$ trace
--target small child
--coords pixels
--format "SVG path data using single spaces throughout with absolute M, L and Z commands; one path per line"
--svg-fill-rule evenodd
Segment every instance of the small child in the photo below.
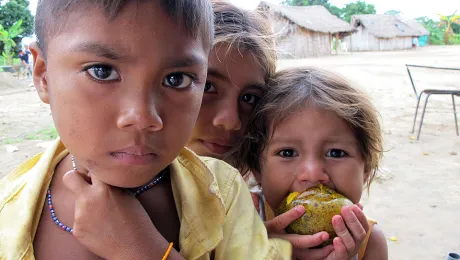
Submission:
M 262 98 L 254 116 L 248 125 L 248 133 L 237 149 L 236 159 L 242 172 L 252 172 L 261 188 L 265 200 L 272 209 L 277 209 L 284 198 L 291 192 L 302 192 L 309 188 L 322 184 L 335 190 L 347 197 L 355 204 L 359 203 L 365 183 L 369 187 L 377 171 L 382 152 L 382 138 L 378 114 L 366 95 L 349 85 L 347 81 L 333 74 L 314 68 L 293 68 L 277 72 L 269 83 L 270 91 Z M 340 216 L 335 216 L 331 221 L 339 237 L 335 238 L 332 245 L 336 251 L 346 248 L 349 258 L 356 257 L 359 248 L 359 259 L 387 259 L 387 247 L 385 237 L 374 221 L 368 220 L 356 206 L 352 206 L 348 214 L 344 206 Z M 367 226 L 368 221 L 369 227 L 367 235 L 363 226 Z
M 207 62 L 213 39 L 213 14 L 209 0 L 156 0 L 152 1 L 118 0 L 41 0 L 38 4 L 36 19 L 37 44 L 30 46 L 34 61 L 33 77 L 35 86 L 42 101 L 50 105 L 54 122 L 60 138 L 44 152 L 24 163 L 0 181 L 0 259 L 12 260 L 25 259 L 193 259 L 290 259 L 291 247 L 286 240 L 268 239 L 266 229 L 253 207 L 248 190 L 238 171 L 221 161 L 209 158 L 201 159 L 185 147 L 198 115 L 206 81 Z M 124 244 L 120 244 L 116 236 L 123 237 Z

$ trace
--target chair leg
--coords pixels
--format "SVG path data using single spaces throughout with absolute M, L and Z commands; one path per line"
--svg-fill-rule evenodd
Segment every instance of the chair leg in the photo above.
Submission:
M 421 130 L 423 123 L 425 113 L 427 104 L 430 96 L 432 94 L 427 94 L 425 101 L 425 103 L 423 109 L 420 123 L 417 137 L 417 141 L 418 141 L 421 133 Z
M 452 95 L 453 109 L 455 121 L 456 129 L 456 133 L 458 137 L 459 135 L 459 130 L 457 116 L 456 108 L 455 99 L 455 95 Z
M 416 121 L 417 116 L 418 112 L 419 105 L 423 94 L 423 92 L 419 94 L 421 95 L 419 97 L 418 95 L 418 100 L 416 108 L 415 113 L 413 124 L 412 133 L 414 133 L 414 132 Z

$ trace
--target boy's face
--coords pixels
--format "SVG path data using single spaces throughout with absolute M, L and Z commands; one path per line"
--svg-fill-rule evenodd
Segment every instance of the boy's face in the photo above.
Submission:
M 75 159 L 79 170 L 85 169 L 105 183 L 120 187 L 136 187 L 146 183 L 173 161 L 188 139 L 198 115 L 201 103 L 207 70 L 207 50 L 200 38 L 194 39 L 178 24 L 172 21 L 157 1 L 146 1 L 127 4 L 114 20 L 110 21 L 101 10 L 95 7 L 71 13 L 64 27 L 58 35 L 48 40 L 47 57 L 46 62 L 41 51 L 35 46 L 31 48 L 34 58 L 34 83 L 42 100 L 50 104 L 54 121 L 62 140 Z
M 369 175 L 365 170 L 365 163 L 358 147 L 357 142 L 351 129 L 345 121 L 332 112 L 323 109 L 307 106 L 303 108 L 278 124 L 268 145 L 263 154 L 263 159 L 261 165 L 261 174 L 255 174 L 261 184 L 265 197 L 272 208 L 277 209 L 284 198 L 291 192 L 302 192 L 312 187 L 322 184 L 335 190 L 347 197 L 354 203 L 359 203 L 363 186 Z

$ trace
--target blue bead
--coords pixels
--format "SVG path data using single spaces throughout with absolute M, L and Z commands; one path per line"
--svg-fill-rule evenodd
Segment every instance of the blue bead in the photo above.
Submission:
M 51 218 L 55 221 L 58 219 L 56 218 L 58 217 L 54 216 Z
M 72 230 L 68 227 L 67 226 L 66 231 L 70 232 Z
M 64 225 L 60 222 L 58 223 L 59 227 L 62 227 Z

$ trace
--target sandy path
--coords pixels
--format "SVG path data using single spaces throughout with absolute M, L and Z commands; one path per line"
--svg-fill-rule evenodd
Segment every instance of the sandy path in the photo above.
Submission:
M 280 67 L 307 65 L 322 67 L 345 75 L 358 84 L 371 95 L 382 116 L 386 151 L 383 166 L 383 174 L 371 186 L 370 197 L 362 196 L 366 213 L 377 220 L 387 237 L 394 236 L 398 241 L 388 241 L 391 259 L 444 259 L 449 251 L 460 252 L 460 227 L 455 218 L 460 215 L 460 137 L 456 136 L 450 97 L 435 97 L 429 104 L 420 142 L 409 139 L 414 135 L 410 133 L 416 102 L 404 64 L 408 63 L 430 65 L 460 67 L 460 47 L 429 47 L 413 51 L 373 53 L 359 53 L 321 58 L 280 62 Z M 0 142 L 5 139 L 21 137 L 48 126 L 52 123 L 48 107 L 40 102 L 36 93 L 24 89 L 14 94 L 0 95 Z M 6 145 L 0 145 L 0 162 L 4 167 L 0 167 L 0 177 L 10 171 L 13 166 L 43 149 L 36 146 L 41 141 L 27 141 L 17 144 L 20 152 L 6 153 Z M 428 86 L 446 85 L 452 87 L 455 83 L 460 89 L 460 73 L 455 74 L 432 71 L 420 71 L 417 76 Z M 460 98 L 457 98 L 457 109 L 460 113 Z

